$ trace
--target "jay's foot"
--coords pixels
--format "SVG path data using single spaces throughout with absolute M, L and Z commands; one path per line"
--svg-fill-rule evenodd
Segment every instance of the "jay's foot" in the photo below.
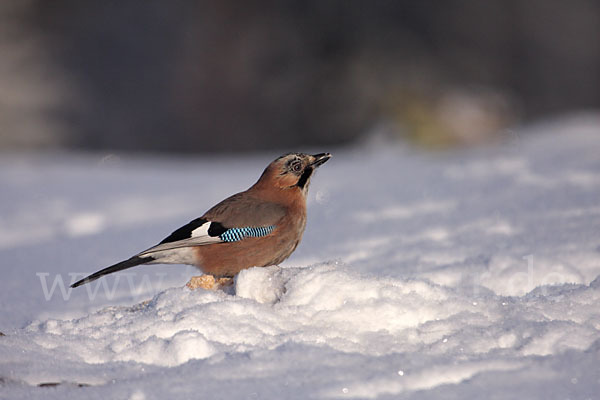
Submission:
M 194 290 L 200 288 L 207 290 L 216 290 L 227 287 L 231 286 L 233 283 L 233 278 L 221 278 L 215 279 L 214 275 L 203 275 L 199 276 L 192 276 L 186 285 L 189 289 Z

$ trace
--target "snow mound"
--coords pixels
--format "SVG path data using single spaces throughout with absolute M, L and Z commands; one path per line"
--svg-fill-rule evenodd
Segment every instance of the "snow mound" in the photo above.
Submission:
M 403 146 L 375 142 L 353 149 L 334 149 L 335 159 L 320 171 L 309 192 L 307 228 L 302 243 L 282 268 L 245 269 L 226 291 L 191 291 L 183 285 L 198 270 L 182 266 L 148 266 L 121 272 L 72 290 L 69 283 L 143 249 L 232 193 L 246 188 L 276 154 L 192 159 L 124 158 L 117 164 L 98 163 L 98 155 L 3 155 L 0 159 L 0 256 L 2 272 L 0 287 L 0 359 L 0 398 L 31 399 L 129 398 L 134 399 L 199 398 L 244 399 L 401 398 L 590 399 L 598 397 L 598 361 L 600 357 L 600 205 L 600 114 L 584 114 L 515 130 L 498 146 L 430 154 Z
M 160 293 L 150 300 L 133 307 L 109 307 L 80 319 L 36 321 L 26 329 L 24 335 L 40 347 L 65 353 L 88 364 L 96 364 L 117 361 L 131 361 L 160 366 L 176 366 L 194 359 L 206 359 L 218 353 L 239 353 L 276 348 L 287 343 L 315 346 L 327 346 L 342 352 L 374 356 L 396 353 L 415 352 L 431 354 L 475 354 L 509 350 L 514 355 L 550 355 L 570 349 L 586 350 L 596 338 L 600 323 L 595 309 L 600 296 L 600 284 L 569 286 L 569 303 L 560 302 L 565 290 L 544 296 L 533 294 L 516 300 L 489 293 L 474 300 L 472 294 L 459 292 L 421 279 L 398 279 L 362 276 L 334 262 L 305 268 L 254 268 L 241 272 L 235 280 L 235 294 L 213 291 L 172 288 Z M 455 378 L 472 375 L 463 371 L 479 370 L 472 366 L 456 373 Z M 423 387 L 422 376 L 416 386 Z M 506 369 L 506 363 L 502 361 L 500 369 Z

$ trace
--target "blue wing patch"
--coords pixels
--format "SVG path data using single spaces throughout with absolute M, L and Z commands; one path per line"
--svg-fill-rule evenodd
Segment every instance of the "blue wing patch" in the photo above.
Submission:
M 220 234 L 219 238 L 225 242 L 233 242 L 241 240 L 245 238 L 254 237 L 261 237 L 270 234 L 275 228 L 274 224 L 270 226 L 262 227 L 253 227 L 231 228 Z

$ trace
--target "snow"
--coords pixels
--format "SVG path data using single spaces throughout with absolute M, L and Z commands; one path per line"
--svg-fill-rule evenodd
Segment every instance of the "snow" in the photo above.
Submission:
M 303 242 L 291 258 L 280 266 L 243 270 L 226 291 L 189 290 L 183 285 L 197 270 L 187 266 L 151 266 L 135 268 L 72 290 L 67 286 L 80 277 L 149 247 L 226 196 L 249 186 L 275 154 L 201 159 L 133 158 L 89 154 L 37 155 L 4 155 L 0 160 L 0 267 L 3 275 L 0 290 L 0 378 L 0 398 L 113 398 L 136 399 L 199 398 L 231 399 L 384 398 L 597 399 L 600 386 L 600 115 L 588 114 L 551 121 L 512 132 L 507 142 L 484 148 L 429 153 L 375 139 L 356 148 L 333 151 L 334 158 L 320 169 L 309 192 L 309 218 Z

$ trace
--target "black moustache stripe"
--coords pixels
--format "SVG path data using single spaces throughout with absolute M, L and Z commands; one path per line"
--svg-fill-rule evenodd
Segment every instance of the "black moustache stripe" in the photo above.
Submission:
M 298 181 L 297 186 L 303 189 L 311 176 L 313 172 L 313 168 L 311 167 L 307 167 L 304 171 L 300 177 Z

